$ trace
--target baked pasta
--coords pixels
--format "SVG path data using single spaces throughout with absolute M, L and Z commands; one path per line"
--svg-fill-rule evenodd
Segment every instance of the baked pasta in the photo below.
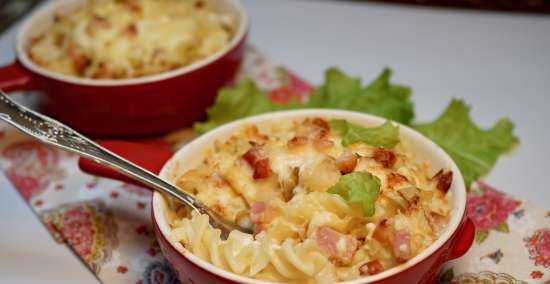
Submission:
M 226 140 L 216 142 L 211 148 L 207 149 L 201 164 L 181 174 L 177 180 L 179 187 L 195 196 L 223 217 L 254 229 L 254 235 L 233 231 L 225 241 L 220 238 L 220 230 L 210 227 L 208 216 L 187 212 L 184 206 L 171 202 L 171 211 L 168 215 L 173 235 L 188 250 L 202 259 L 228 271 L 247 277 L 277 282 L 328 283 L 349 280 L 376 274 L 405 262 L 416 255 L 435 241 L 446 227 L 451 210 L 446 194 L 452 182 L 452 172 L 443 169 L 431 176 L 428 162 L 416 163 L 411 152 L 407 151 L 406 141 L 400 141 L 398 127 L 389 122 L 375 128 L 368 128 L 342 120 L 326 120 L 322 118 L 308 118 L 299 120 L 282 121 L 269 126 L 245 125 Z
M 32 39 L 28 47 L 28 53 L 33 62 L 51 71 L 78 77 L 101 79 L 119 79 L 151 75 L 181 67 L 212 55 L 226 46 L 232 38 L 235 26 L 235 19 L 229 14 L 219 13 L 209 9 L 206 0 L 90 0 L 85 6 L 66 14 L 56 16 L 52 25 L 43 33 Z

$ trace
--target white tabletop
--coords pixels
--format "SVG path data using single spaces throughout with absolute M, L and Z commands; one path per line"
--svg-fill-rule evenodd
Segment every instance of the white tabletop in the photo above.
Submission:
M 513 154 L 501 159 L 487 180 L 498 188 L 519 197 L 531 200 L 550 208 L 550 191 L 545 183 L 549 168 L 550 152 L 544 146 L 550 145 L 550 136 L 544 114 L 550 109 L 550 17 L 518 14 L 448 10 L 340 1 L 244 0 L 252 20 L 251 41 L 268 55 L 282 62 L 311 82 L 320 82 L 327 66 L 335 65 L 366 80 L 372 79 L 384 66 L 393 67 L 396 81 L 413 86 L 418 120 L 431 119 L 440 113 L 452 97 L 464 98 L 473 108 L 473 117 L 483 126 L 490 126 L 501 116 L 509 116 L 516 124 L 516 131 L 522 143 Z M 2 231 L 0 238 L 0 283 L 98 283 L 94 277 L 65 246 L 56 245 L 45 229 L 4 177 L 0 175 L 0 224 Z M 12 44 L 15 33 L 14 28 L 0 37 L 0 64 L 9 62 L 14 58 Z

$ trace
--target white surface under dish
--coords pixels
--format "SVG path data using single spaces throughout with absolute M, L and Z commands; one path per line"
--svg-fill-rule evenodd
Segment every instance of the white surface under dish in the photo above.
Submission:
M 328 65 L 337 65 L 347 72 L 369 80 L 384 66 L 393 67 L 397 81 L 408 84 L 414 88 L 414 99 L 419 119 L 433 119 L 452 96 L 462 97 L 475 108 L 472 116 L 484 126 L 488 126 L 501 116 L 510 116 L 516 124 L 521 144 L 513 154 L 500 160 L 488 179 L 489 183 L 510 194 L 541 204 L 550 202 L 550 192 L 544 188 L 550 156 L 547 147 L 550 143 L 550 132 L 546 131 L 546 113 L 550 103 L 550 98 L 547 94 L 550 89 L 550 36 L 550 19 L 546 16 L 447 9 L 439 9 L 340 1 L 250 0 L 243 0 L 251 17 L 252 25 L 251 41 L 271 57 L 282 62 L 312 82 L 320 82 L 323 71 Z M 0 239 L 0 283 L 97 283 L 96 279 L 67 247 L 56 244 L 5 177 L 0 176 L 0 227 L 5 228 Z M 0 63 L 12 62 L 13 57 L 14 27 L 0 37 Z

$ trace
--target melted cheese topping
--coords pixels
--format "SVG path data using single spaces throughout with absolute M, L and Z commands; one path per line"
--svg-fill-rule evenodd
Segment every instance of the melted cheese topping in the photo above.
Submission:
M 341 145 L 341 137 L 330 131 L 327 121 L 318 117 L 297 121 L 282 121 L 274 125 L 260 129 L 253 125 L 247 125 L 225 141 L 219 141 L 205 152 L 203 164 L 182 174 L 176 184 L 195 196 L 228 220 L 250 225 L 256 232 L 255 236 L 233 231 L 225 241 L 219 239 L 219 230 L 210 227 L 207 216 L 183 213 L 181 205 L 173 204 L 174 213 L 171 222 L 175 236 L 191 252 L 215 265 L 232 272 L 254 278 L 272 281 L 310 283 L 343 281 L 382 272 L 364 268 L 373 263 L 385 270 L 408 260 L 434 242 L 445 227 L 450 213 L 450 206 L 443 190 L 437 188 L 437 180 L 429 174 L 428 163 L 415 164 L 404 140 L 393 149 L 383 149 L 360 142 L 345 147 Z M 344 174 L 354 171 L 367 172 L 379 178 L 381 185 L 373 216 L 365 216 L 359 204 L 349 203 L 339 196 L 326 192 Z
M 31 58 L 35 63 L 54 72 L 81 77 L 103 79 L 115 79 L 137 77 L 163 72 L 187 65 L 216 53 L 228 44 L 232 37 L 235 24 L 232 15 L 218 13 L 208 9 L 205 0 L 91 0 L 87 5 L 68 14 L 56 16 L 54 23 L 48 30 L 31 41 L 28 51 Z

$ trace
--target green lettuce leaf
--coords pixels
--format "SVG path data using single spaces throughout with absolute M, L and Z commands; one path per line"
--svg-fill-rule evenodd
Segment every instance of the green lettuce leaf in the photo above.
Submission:
M 336 194 L 340 196 L 349 203 L 359 203 L 361 206 L 365 216 L 373 216 L 375 212 L 375 202 L 378 196 L 380 189 L 380 180 L 376 177 L 368 173 L 362 172 L 352 172 L 341 177 L 337 183 L 328 190 L 329 193 Z
M 226 122 L 253 115 L 272 111 L 301 108 L 335 108 L 375 114 L 410 126 L 414 116 L 413 105 L 410 99 L 411 92 L 410 88 L 390 83 L 391 71 L 387 68 L 372 82 L 363 87 L 359 79 L 350 76 L 335 68 L 330 68 L 326 71 L 324 84 L 315 89 L 306 103 L 300 103 L 295 100 L 284 104 L 273 103 L 264 91 L 260 90 L 252 80 L 245 80 L 233 87 L 221 89 L 213 105 L 207 110 L 208 118 L 205 122 L 194 123 L 194 129 L 201 134 Z M 481 129 L 470 119 L 469 109 L 462 101 L 454 100 L 440 117 L 429 123 L 412 124 L 412 127 L 421 132 L 448 152 L 458 165 L 468 185 L 476 179 L 488 173 L 501 155 L 509 151 L 519 142 L 513 133 L 513 124 L 507 119 L 502 119 L 491 129 Z M 339 125 L 346 132 L 343 136 L 350 137 L 342 142 L 348 144 L 361 139 L 365 136 L 364 130 L 348 125 Z M 398 132 L 397 127 L 387 123 L 379 127 L 377 135 L 392 137 L 391 133 Z M 367 142 L 370 144 L 388 147 L 398 139 L 380 139 L 385 141 Z
M 469 108 L 462 100 L 453 100 L 442 114 L 433 122 L 417 124 L 413 125 L 414 128 L 432 140 L 444 149 L 453 159 L 459 167 L 467 185 L 469 185 L 476 179 L 489 173 L 501 155 L 508 152 L 518 143 L 518 139 L 513 133 L 513 123 L 509 120 L 505 118 L 498 121 L 492 128 L 486 129 L 481 129 L 470 119 Z
M 325 71 L 325 76 L 324 83 L 314 90 L 304 107 L 313 108 L 324 108 L 328 107 L 342 109 L 349 109 L 357 97 L 361 95 L 361 83 L 359 79 L 350 77 L 338 69 L 334 68 L 330 68 Z
M 399 122 L 408 124 L 414 116 L 412 103 L 410 101 L 410 88 L 390 83 L 391 70 L 386 69 L 369 85 L 362 87 L 359 79 L 351 77 L 336 68 L 329 68 L 325 74 L 325 82 L 319 87 L 315 89 L 306 103 L 300 103 L 293 101 L 283 104 L 275 103 L 270 100 L 264 91 L 260 90 L 252 80 L 245 80 L 233 87 L 225 88 L 220 91 L 213 104 L 207 111 L 208 119 L 204 122 L 198 122 L 194 124 L 194 128 L 198 133 L 203 133 L 224 123 L 237 119 L 253 115 L 272 111 L 302 108 L 331 108 L 352 110 L 374 114 Z
M 404 124 L 410 124 L 410 123 L 414 117 L 414 110 L 412 102 L 410 100 L 410 96 L 412 92 L 410 88 L 402 85 L 390 83 L 391 71 L 389 68 L 385 68 L 378 78 L 365 87 L 363 91 L 363 95 L 357 100 L 353 104 L 350 109 L 373 114 Z
M 356 124 L 351 123 L 345 120 L 339 119 L 330 120 L 330 125 L 331 129 L 342 136 L 342 145 L 347 146 L 356 142 L 362 141 L 374 146 L 389 148 L 392 148 L 400 142 L 399 134 L 399 127 L 392 124 L 389 120 L 380 126 L 372 128 L 366 128 Z
M 296 102 L 292 102 L 285 104 L 279 104 L 273 103 L 263 91 L 258 88 L 252 80 L 244 80 L 235 86 L 221 89 L 217 96 L 213 105 L 207 110 L 208 120 L 204 122 L 198 122 L 193 125 L 194 129 L 199 133 L 203 133 L 212 129 L 222 124 L 241 118 L 257 114 L 280 110 L 295 108 L 298 106 Z
M 306 104 L 306 107 L 317 108 L 334 108 L 350 110 L 374 114 L 380 116 L 405 124 L 409 124 L 414 117 L 413 103 L 410 100 L 411 88 L 400 85 L 390 83 L 391 70 L 387 68 L 373 81 L 369 85 L 362 87 L 359 79 L 351 77 L 336 68 L 329 68 L 325 73 L 325 83 L 314 91 Z

